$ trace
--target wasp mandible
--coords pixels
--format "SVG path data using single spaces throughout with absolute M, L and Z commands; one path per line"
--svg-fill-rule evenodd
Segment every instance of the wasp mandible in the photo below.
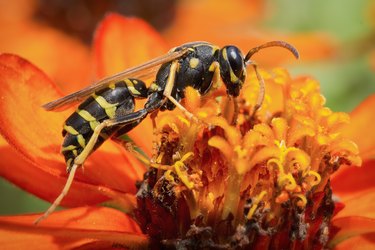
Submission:
M 64 141 L 62 145 L 62 153 L 65 158 L 69 175 L 67 182 L 61 193 L 48 210 L 35 223 L 39 222 L 53 212 L 67 193 L 73 180 L 77 168 L 83 165 L 88 156 L 106 140 L 111 137 L 116 138 L 125 134 L 138 125 L 149 114 L 155 111 L 173 110 L 177 107 L 182 110 L 187 117 L 191 119 L 195 117 L 179 103 L 184 97 L 184 89 L 189 86 L 195 88 L 202 96 L 217 87 L 217 82 L 220 78 L 225 85 L 227 93 L 233 101 L 236 111 L 237 107 L 236 98 L 239 94 L 247 75 L 246 66 L 253 65 L 260 85 L 260 91 L 257 102 L 254 108 L 254 112 L 261 106 L 264 96 L 264 81 L 258 72 L 256 64 L 251 59 L 252 55 L 262 49 L 277 46 L 288 49 L 296 58 L 300 57 L 297 51 L 292 45 L 283 41 L 271 41 L 251 49 L 245 56 L 236 46 L 230 45 L 221 48 L 207 42 L 195 42 L 187 43 L 172 49 L 167 54 L 135 67 L 103 79 L 96 83 L 76 92 L 46 104 L 42 107 L 49 111 L 55 110 L 81 102 L 77 109 L 65 122 L 63 131 Z M 143 109 L 134 112 L 136 99 L 147 99 Z M 155 79 L 149 87 L 141 80 L 152 75 L 156 73 Z

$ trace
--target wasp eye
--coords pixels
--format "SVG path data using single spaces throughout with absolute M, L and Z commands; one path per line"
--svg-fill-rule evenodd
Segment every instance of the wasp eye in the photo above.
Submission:
M 240 50 L 236 47 L 232 46 L 229 46 L 226 48 L 227 52 L 227 57 L 231 68 L 233 72 L 238 78 L 242 78 L 242 74 L 245 67 L 244 63 L 244 59 Z

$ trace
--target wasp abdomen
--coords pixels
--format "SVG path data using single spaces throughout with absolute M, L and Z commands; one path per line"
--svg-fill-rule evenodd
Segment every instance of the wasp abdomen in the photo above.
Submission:
M 113 119 L 118 116 L 122 116 L 133 112 L 135 105 L 135 98 L 147 98 L 147 89 L 144 82 L 134 79 L 124 79 L 126 80 L 110 85 L 108 87 L 94 93 L 82 103 L 72 115 L 68 117 L 64 125 L 63 131 L 64 141 L 62 145 L 62 152 L 66 161 L 68 171 L 73 164 L 75 159 L 82 151 L 91 137 L 95 128 L 103 121 L 109 119 Z M 103 142 L 117 131 L 119 127 L 111 127 L 102 130 L 96 143 L 94 149 L 100 146 Z

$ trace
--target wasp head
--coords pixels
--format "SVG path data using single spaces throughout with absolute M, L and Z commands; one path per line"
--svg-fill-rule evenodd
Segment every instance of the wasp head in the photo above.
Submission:
M 220 74 L 223 81 L 227 88 L 227 92 L 230 96 L 237 97 L 239 94 L 246 77 L 246 67 L 245 63 L 244 58 L 241 52 L 237 47 L 233 46 L 224 46 L 220 51 L 219 63 L 220 65 Z

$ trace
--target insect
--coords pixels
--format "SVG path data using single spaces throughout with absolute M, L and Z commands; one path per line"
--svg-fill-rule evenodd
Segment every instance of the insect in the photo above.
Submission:
M 283 41 L 271 41 L 251 49 L 245 57 L 237 47 L 231 45 L 221 48 L 207 42 L 193 42 L 184 44 L 171 50 L 165 55 L 101 80 L 96 83 L 76 92 L 46 104 L 42 107 L 49 111 L 56 110 L 81 102 L 77 109 L 65 122 L 63 131 L 64 141 L 62 147 L 62 153 L 65 158 L 69 175 L 67 182 L 60 195 L 46 212 L 34 223 L 38 223 L 49 215 L 59 204 L 68 191 L 74 177 L 76 169 L 83 164 L 89 155 L 108 138 L 112 137 L 116 138 L 128 132 L 154 111 L 172 110 L 176 108 L 180 108 L 189 119 L 196 118 L 181 105 L 180 101 L 184 98 L 184 91 L 186 87 L 191 86 L 203 95 L 216 88 L 220 77 L 225 86 L 227 93 L 233 100 L 235 111 L 237 110 L 236 98 L 239 94 L 247 75 L 246 66 L 253 65 L 260 85 L 260 91 L 257 102 L 254 108 L 254 112 L 260 107 L 264 97 L 264 82 L 257 70 L 257 66 L 251 59 L 252 55 L 265 48 L 277 46 L 287 49 L 297 58 L 299 57 L 297 50 L 291 45 Z M 136 99 L 147 99 L 142 109 L 134 111 Z M 154 75 L 156 71 L 155 79 L 149 87 L 141 80 Z

